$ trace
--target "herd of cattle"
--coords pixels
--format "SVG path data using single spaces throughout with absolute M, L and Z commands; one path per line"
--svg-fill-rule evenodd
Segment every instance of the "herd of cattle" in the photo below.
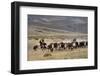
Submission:
M 46 49 L 47 49 L 51 51 L 52 52 L 55 50 L 63 50 L 67 49 L 72 50 L 78 48 L 84 48 L 88 46 L 88 41 L 78 41 L 66 42 L 62 42 L 56 43 L 56 42 L 48 44 L 45 42 L 43 41 L 45 40 L 40 40 L 39 45 L 35 45 L 33 46 L 33 50 L 35 50 L 36 51 L 39 47 L 42 51 Z

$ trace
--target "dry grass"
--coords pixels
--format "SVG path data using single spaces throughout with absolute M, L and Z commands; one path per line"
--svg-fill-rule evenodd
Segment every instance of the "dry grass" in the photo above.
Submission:
M 37 60 L 45 60 L 58 59 L 77 59 L 88 58 L 88 53 L 87 48 L 79 48 L 77 49 L 72 50 L 74 51 L 69 50 L 55 51 L 51 53 L 50 51 L 46 50 L 43 51 L 39 49 L 36 51 L 29 51 L 28 54 L 28 61 Z M 47 55 L 47 56 L 44 55 L 48 54 Z
M 56 50 L 53 52 L 49 52 L 51 51 L 47 50 L 42 51 L 41 49 L 37 49 L 37 51 L 34 51 L 33 48 L 34 45 L 39 45 L 39 42 L 41 38 L 44 38 L 46 43 L 49 44 L 55 42 L 70 41 L 72 41 L 73 38 L 77 36 L 75 36 L 76 34 L 75 35 L 71 34 L 73 36 L 67 35 L 69 36 L 64 36 L 68 34 L 66 33 L 65 35 L 65 32 L 63 36 L 63 34 L 59 35 L 53 34 L 52 35 L 48 34 L 46 37 L 44 33 L 43 37 L 41 36 L 37 37 L 39 36 L 35 36 L 30 39 L 28 37 L 28 56 L 27 54 L 28 58 L 27 56 L 28 60 L 27 58 L 28 61 L 39 60 L 45 60 L 60 59 L 77 59 L 88 58 L 88 48 L 82 48 L 74 49 L 73 51 L 69 50 L 65 49 L 67 50 L 60 50 L 62 51 Z M 79 37 L 78 35 L 79 39 L 80 39 L 80 38 L 82 39 L 83 37 L 83 39 L 88 37 L 86 36 L 88 35 L 84 36 L 83 34 L 82 38 L 81 37 L 82 36 Z

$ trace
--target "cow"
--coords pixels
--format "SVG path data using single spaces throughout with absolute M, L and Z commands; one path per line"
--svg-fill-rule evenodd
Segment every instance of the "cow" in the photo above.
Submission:
M 40 40 L 39 44 L 40 42 L 40 46 L 42 50 L 42 51 L 47 48 L 47 44 L 43 41 L 45 40 L 44 39 Z
M 71 50 L 73 50 L 73 46 L 72 41 L 71 43 L 67 43 L 67 48 Z
M 41 39 L 39 43 L 40 43 L 40 46 L 39 47 L 43 50 L 42 51 L 45 49 L 47 49 L 51 51 L 52 52 L 55 50 L 63 50 L 68 49 L 72 50 L 78 48 L 83 48 L 87 46 L 88 46 L 88 42 L 86 41 L 78 41 L 75 39 L 73 39 L 72 41 L 68 42 L 68 41 L 63 42 L 65 41 L 59 42 L 49 43 L 47 46 L 47 43 L 43 40 L 45 39 Z M 35 51 L 38 47 L 39 46 L 35 46 L 33 48 Z
M 61 42 L 57 44 L 58 51 L 59 50 L 67 48 L 66 47 L 64 42 Z
M 47 48 L 47 45 L 44 41 L 44 44 L 43 42 L 41 46 L 40 46 L 42 50 L 42 51 Z
M 50 50 L 52 53 L 54 49 L 53 48 L 53 43 L 51 43 L 47 46 L 48 50 Z
M 53 47 L 56 51 L 58 47 L 58 43 L 53 43 L 54 47 Z
M 79 46 L 80 48 L 84 48 L 85 46 L 85 41 L 81 41 L 80 43 L 79 41 Z
M 36 46 L 33 46 L 33 50 L 36 51 L 37 51 L 38 45 L 34 45 Z
M 60 44 L 60 48 L 63 49 L 65 49 L 65 43 L 61 42 Z
M 74 48 L 78 48 L 79 44 L 76 40 L 75 42 L 72 42 L 72 47 Z
M 86 48 L 88 45 L 88 41 L 86 41 Z

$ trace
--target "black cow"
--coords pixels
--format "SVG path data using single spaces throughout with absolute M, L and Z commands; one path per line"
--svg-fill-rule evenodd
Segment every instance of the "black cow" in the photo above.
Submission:
M 65 43 L 61 42 L 60 44 L 59 42 L 59 49 L 65 49 Z
M 46 49 L 47 45 L 44 41 L 44 39 L 40 40 L 39 44 L 40 42 L 40 46 L 42 50 L 45 49 Z
M 80 43 L 79 41 L 79 47 L 83 48 L 84 46 L 85 48 L 85 41 L 81 41 Z
M 54 49 L 53 48 L 53 43 L 50 43 L 47 47 L 52 53 Z
M 88 45 L 88 41 L 86 41 L 86 48 Z
M 35 50 L 36 51 L 38 47 L 38 45 L 34 45 L 36 46 L 33 46 L 33 50 Z
M 47 48 L 47 45 L 44 41 L 44 44 L 43 42 L 41 46 L 40 46 L 42 50 L 42 51 Z
M 72 43 L 67 43 L 67 47 L 68 49 L 73 50 L 73 43 L 71 42 Z
M 74 48 L 78 48 L 79 46 L 78 42 L 76 41 L 77 42 L 72 42 L 72 47 Z
M 53 43 L 55 51 L 56 49 L 57 51 L 58 45 L 58 43 Z

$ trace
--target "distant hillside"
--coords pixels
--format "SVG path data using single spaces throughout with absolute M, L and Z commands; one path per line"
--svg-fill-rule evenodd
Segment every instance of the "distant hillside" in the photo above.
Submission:
M 28 27 L 28 34 L 29 36 L 36 35 L 45 35 L 43 34 L 48 35 L 59 35 L 62 34 L 60 35 L 73 34 L 81 34 L 83 33 L 75 32 L 67 31 L 58 29 L 54 29 L 46 27 L 32 26 L 32 25 Z
M 53 32 L 54 31 L 59 32 L 60 31 L 61 32 L 60 30 L 64 30 L 62 32 L 66 32 L 65 31 L 69 32 L 67 31 L 71 32 L 75 32 L 87 34 L 88 29 L 88 25 L 87 21 L 88 23 L 88 18 L 86 17 L 81 17 L 67 16 L 52 16 L 38 15 L 28 15 L 28 25 L 29 29 L 31 27 L 33 29 L 35 25 L 35 29 L 36 27 L 37 25 L 38 27 L 38 31 L 39 29 L 40 31 L 42 27 L 42 31 L 43 30 L 45 30 L 49 31 L 49 30 Z M 37 30 L 33 31 L 35 32 Z M 40 29 L 39 27 L 41 27 Z

